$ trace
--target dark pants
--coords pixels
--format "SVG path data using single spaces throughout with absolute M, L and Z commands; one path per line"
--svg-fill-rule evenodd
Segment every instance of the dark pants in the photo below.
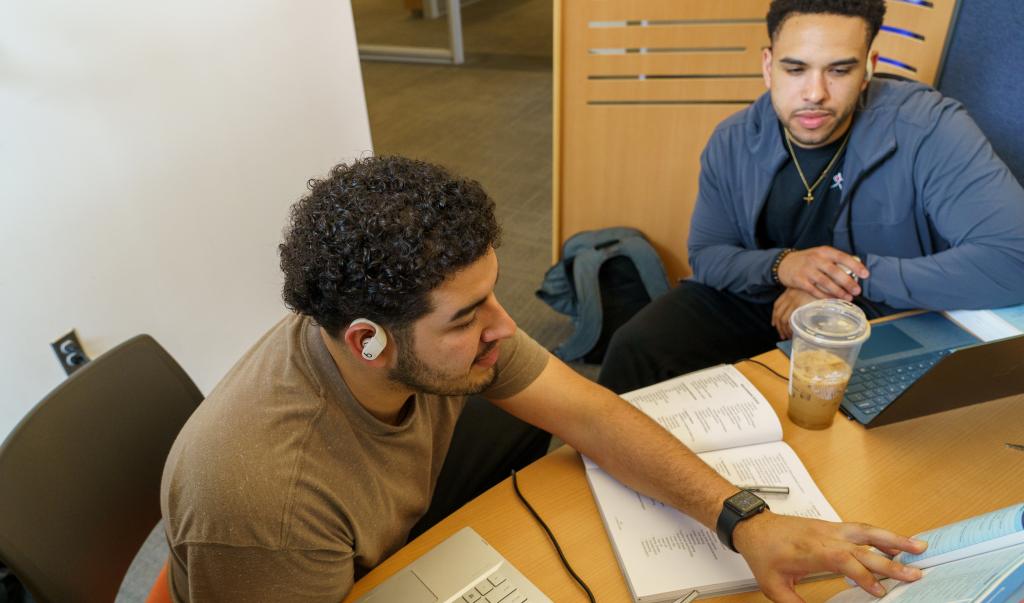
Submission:
M 510 415 L 481 397 L 470 397 L 456 424 L 448 454 L 442 467 L 431 503 L 426 513 L 412 529 L 409 536 L 410 541 L 488 489 L 509 476 L 513 469 L 519 470 L 546 454 L 551 439 L 549 434 Z
M 771 325 L 772 303 L 756 304 L 692 281 L 683 281 L 678 286 L 649 304 L 614 333 L 597 381 L 617 393 L 627 392 L 683 374 L 722 363 L 731 363 L 770 350 L 779 339 L 778 333 Z

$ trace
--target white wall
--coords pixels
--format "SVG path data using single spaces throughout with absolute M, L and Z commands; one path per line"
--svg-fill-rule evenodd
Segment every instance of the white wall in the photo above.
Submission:
M 140 2 L 136 0 L 10 0 L 0 3 L 0 441 L 39 399 L 65 377 L 48 343 L 76 326 L 87 353 L 94 357 L 135 334 L 149 332 L 174 355 L 203 391 L 207 393 L 240 354 L 283 314 L 276 249 L 290 204 L 304 193 L 307 178 L 324 174 L 334 163 L 371 152 L 371 142 L 350 6 L 348 0 L 281 0 Z

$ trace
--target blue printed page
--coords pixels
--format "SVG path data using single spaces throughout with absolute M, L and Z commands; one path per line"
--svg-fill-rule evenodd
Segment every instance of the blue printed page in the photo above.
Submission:
M 1020 331 L 1024 333 L 1024 305 L 1019 305 L 1010 307 L 996 309 L 992 311 L 996 315 Z
M 924 577 L 918 582 L 897 586 L 886 600 L 898 601 L 902 603 L 935 603 L 940 601 L 950 603 L 966 603 L 996 601 L 990 597 L 1004 582 L 1015 579 L 1019 574 L 1024 557 L 1024 550 L 1021 546 L 981 555 L 953 563 L 935 567 L 927 571 Z
M 944 314 L 972 334 L 983 341 L 987 342 L 1014 336 L 1024 333 L 1024 305 L 1015 306 L 986 310 L 959 310 L 943 312 Z
M 930 544 L 924 553 L 917 555 L 902 553 L 895 558 L 900 562 L 921 567 L 926 567 L 1024 542 L 1024 502 L 1006 508 L 918 534 L 914 537 L 925 540 Z
M 975 556 L 924 570 L 924 575 L 918 582 L 900 583 L 894 580 L 884 580 L 883 585 L 889 590 L 880 603 L 1017 603 L 1011 594 L 1019 590 L 1024 579 L 1024 544 Z M 830 599 L 828 603 L 871 603 L 879 600 L 858 588 L 850 588 Z

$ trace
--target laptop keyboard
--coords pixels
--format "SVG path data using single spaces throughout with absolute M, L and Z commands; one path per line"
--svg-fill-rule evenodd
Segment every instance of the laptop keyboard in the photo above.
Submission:
M 951 353 L 952 349 L 948 349 L 864 367 L 855 368 L 845 395 L 845 402 L 857 408 L 868 421 L 884 409 L 917 379 L 932 367 L 943 357 Z
M 467 603 L 523 603 L 529 600 L 527 596 L 504 574 L 498 571 L 485 578 L 469 589 L 457 602 L 461 601 Z

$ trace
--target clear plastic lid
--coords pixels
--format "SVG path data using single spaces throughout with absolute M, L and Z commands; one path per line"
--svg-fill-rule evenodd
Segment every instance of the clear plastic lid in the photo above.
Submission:
M 854 304 L 839 299 L 815 300 L 795 310 L 791 316 L 791 325 L 795 333 L 808 340 L 825 346 L 847 346 L 862 343 L 870 336 L 870 325 L 863 311 Z

